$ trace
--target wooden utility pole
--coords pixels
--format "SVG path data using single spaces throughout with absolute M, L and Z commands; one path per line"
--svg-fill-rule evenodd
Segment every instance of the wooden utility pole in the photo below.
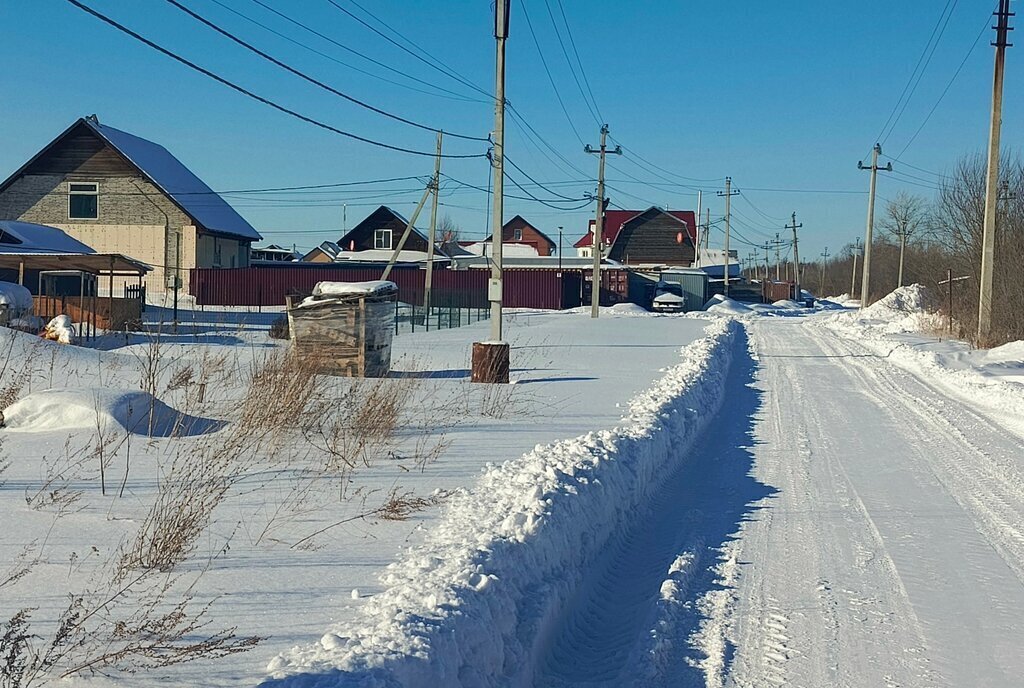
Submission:
M 765 252 L 764 269 L 764 282 L 766 283 L 770 281 L 770 268 L 769 257 L 770 243 L 766 241 L 763 247 Z
M 781 282 L 781 265 L 780 250 L 782 242 L 779 236 L 779 233 L 776 233 L 776 237 L 774 243 L 776 262 L 776 282 Z
M 858 169 L 869 169 L 870 175 L 868 209 L 864 247 L 863 272 L 861 290 L 860 308 L 864 308 L 869 305 L 868 301 L 869 297 L 871 260 L 871 251 L 873 239 L 873 230 L 876 184 L 878 168 L 878 157 L 882 150 L 880 144 L 876 143 L 872 150 L 872 158 L 870 167 L 865 167 L 862 161 L 858 161 Z M 883 170 L 892 172 L 891 161 Z
M 802 223 L 797 225 L 795 210 L 792 214 L 792 224 L 786 227 L 792 230 L 793 242 L 794 285 L 793 292 L 793 296 L 794 300 L 799 300 L 801 296 L 800 273 L 800 266 L 798 248 L 798 236 L 797 232 L 798 228 L 802 228 Z
M 605 123 L 601 128 L 600 146 L 598 150 L 593 149 L 590 145 L 585 145 L 584 151 L 591 154 L 595 153 L 599 154 L 599 168 L 597 194 L 597 205 L 592 247 L 593 259 L 591 297 L 591 318 L 598 318 L 601 282 L 600 269 L 602 254 L 603 232 L 605 205 L 606 201 L 604 191 L 605 158 L 607 153 L 622 155 L 621 147 L 617 146 L 613 151 L 608 151 L 606 147 L 606 140 L 609 129 Z
M 850 297 L 853 298 L 856 293 L 857 259 L 861 249 L 860 238 L 856 236 L 853 252 L 853 265 L 851 281 Z
M 507 383 L 509 379 L 509 345 L 503 341 L 502 312 L 502 243 L 503 216 L 505 73 L 505 44 L 508 35 L 510 0 L 498 0 L 495 4 L 495 18 L 494 35 L 496 42 L 495 115 L 492 160 L 493 179 L 492 240 L 491 274 L 488 286 L 488 299 L 490 303 L 491 331 L 490 342 L 474 342 L 472 353 L 472 382 Z
M 431 307 L 432 283 L 434 257 L 436 234 L 439 187 L 439 179 L 441 164 L 441 156 L 443 132 L 438 130 L 434 173 L 431 185 L 433 194 L 427 252 L 427 260 L 424 287 L 424 307 L 426 322 L 429 322 Z
M 729 254 L 730 248 L 730 225 L 731 215 L 730 204 L 731 196 L 740 194 L 739 190 L 731 190 L 731 177 L 725 177 L 725 192 L 718 191 L 716 195 L 725 197 L 725 229 L 724 252 L 724 296 L 729 297 L 730 274 L 730 258 Z
M 998 208 L 998 190 L 1001 119 L 1005 50 L 1009 45 L 1007 40 L 1010 15 L 1010 0 L 1000 0 L 998 9 L 995 13 L 997 20 L 996 25 L 995 56 L 987 170 L 979 302 L 979 312 L 977 338 L 980 345 L 986 345 L 991 329 L 994 250 Z
M 694 257 L 695 264 L 699 265 L 700 255 L 700 243 L 703 238 L 700 226 L 700 222 L 702 211 L 702 190 L 698 189 L 697 198 L 697 210 L 695 216 L 697 224 L 697 240 L 695 243 L 695 259 Z

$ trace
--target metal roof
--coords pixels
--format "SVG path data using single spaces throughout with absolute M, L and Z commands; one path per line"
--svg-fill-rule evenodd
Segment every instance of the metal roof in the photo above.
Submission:
M 92 118 L 82 118 L 82 122 L 108 143 L 167 195 L 186 213 L 211 232 L 226 234 L 254 241 L 262 240 L 262 236 L 223 199 L 161 145 L 101 123 Z
M 52 226 L 11 220 L 0 220 L 0 254 L 47 253 L 93 254 L 95 250 L 70 236 L 60 229 Z
M 21 266 L 29 270 L 59 271 L 72 270 L 94 274 L 139 275 L 149 272 L 152 268 L 144 263 L 120 254 L 76 253 L 0 253 L 0 269 L 17 269 Z

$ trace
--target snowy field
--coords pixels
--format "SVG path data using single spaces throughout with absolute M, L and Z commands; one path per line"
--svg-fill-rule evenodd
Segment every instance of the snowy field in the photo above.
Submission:
M 355 686 L 1020 686 L 1024 665 L 1024 353 L 1019 342 L 985 352 L 945 338 L 923 292 L 910 286 L 860 312 L 826 300 L 809 309 L 790 301 L 752 307 L 719 298 L 701 315 L 653 316 L 625 308 L 607 309 L 595 323 L 586 312 L 510 314 L 513 385 L 493 387 L 468 383 L 469 342 L 488 337 L 489 322 L 395 338 L 396 377 L 379 383 L 321 380 L 281 366 L 281 346 L 264 335 L 273 314 L 197 313 L 189 328 L 161 339 L 103 340 L 99 351 L 38 342 L 0 329 L 2 384 L 8 428 L 0 431 L 0 512 L 11 527 L 0 546 L 0 609 L 4 620 L 24 606 L 43 650 L 70 608 L 83 629 L 55 667 L 80 667 L 95 656 L 96 639 L 117 629 L 105 652 L 143 648 L 138 673 L 70 679 L 68 685 L 261 685 L 276 688 Z M 140 668 L 170 652 L 151 637 L 212 644 L 227 656 L 155 669 Z M 172 525 L 199 533 L 179 553 L 153 504 L 187 507 Z M 192 617 L 208 603 L 203 629 L 165 612 L 185 598 Z M 375 440 L 353 447 L 353 427 Z M 111 594 L 138 580 L 123 600 Z M 385 429 L 366 418 L 393 418 Z
M 299 411 L 267 396 L 293 396 L 309 413 L 322 416 L 324 399 L 341 399 L 349 385 L 342 381 L 315 389 L 320 398 L 306 399 L 281 381 L 258 381 L 259 369 L 277 366 L 281 344 L 265 337 L 266 327 L 276 315 L 225 311 L 184 312 L 178 333 L 162 325 L 159 338 L 110 336 L 97 342 L 103 351 L 60 346 L 0 329 L 3 391 L 22 400 L 6 410 L 7 429 L 0 430 L 4 463 L 0 506 L 5 522 L 18 523 L 17 536 L 3 538 L 1 562 L 11 562 L 9 578 L 28 568 L 28 573 L 0 588 L 4 619 L 23 607 L 32 607 L 32 630 L 44 638 L 72 594 L 101 595 L 122 576 L 127 551 L 153 523 L 153 500 L 181 497 L 166 485 L 199 477 L 187 469 L 190 457 L 229 461 L 215 452 L 219 445 L 237 446 L 224 495 L 218 495 L 210 519 L 174 571 L 174 587 L 165 602 L 189 588 L 196 608 L 212 601 L 206 619 L 211 631 L 235 627 L 237 637 L 261 636 L 260 645 L 246 653 L 108 679 L 118 685 L 233 685 L 258 683 L 277 654 L 318 641 L 331 626 L 353 620 L 385 587 L 380 574 L 426 533 L 488 466 L 518 457 L 537 445 L 613 427 L 629 412 L 628 401 L 660 379 L 664 369 L 680 362 L 680 348 L 701 337 L 706 322 L 610 310 L 596 323 L 586 314 L 521 313 L 509 316 L 513 386 L 476 386 L 468 382 L 470 342 L 488 337 L 489 322 L 395 338 L 396 378 L 361 390 L 363 397 L 379 392 L 403 397 L 402 429 L 358 456 L 354 466 L 323 468 L 337 458 L 337 429 L 304 417 L 265 417 Z M 160 580 L 145 580 L 145 595 L 166 581 L 163 571 Z M 237 437 L 231 429 L 244 425 L 247 436 Z M 128 603 L 108 615 L 129 614 Z M 150 310 L 155 322 L 170 313 Z

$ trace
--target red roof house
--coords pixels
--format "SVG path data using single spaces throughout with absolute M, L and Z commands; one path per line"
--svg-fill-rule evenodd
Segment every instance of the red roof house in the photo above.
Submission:
M 667 211 L 655 207 L 644 210 L 610 210 L 605 212 L 602 242 L 607 258 L 625 264 L 661 264 L 689 266 L 694 262 L 697 234 L 696 217 L 694 211 L 675 210 Z M 593 243 L 594 220 L 590 220 L 589 231 L 573 245 L 578 249 L 589 249 Z

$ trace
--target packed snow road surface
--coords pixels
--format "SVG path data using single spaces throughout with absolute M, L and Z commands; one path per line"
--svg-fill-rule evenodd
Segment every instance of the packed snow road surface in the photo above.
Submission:
M 753 322 L 749 329 L 758 366 L 756 386 L 762 396 L 754 427 L 754 478 L 776 490 L 743 525 L 731 549 L 742 566 L 721 621 L 734 652 L 727 682 L 737 686 L 1018 686 L 1024 673 L 1024 618 L 1024 455 L 1022 437 L 851 340 L 793 318 Z

